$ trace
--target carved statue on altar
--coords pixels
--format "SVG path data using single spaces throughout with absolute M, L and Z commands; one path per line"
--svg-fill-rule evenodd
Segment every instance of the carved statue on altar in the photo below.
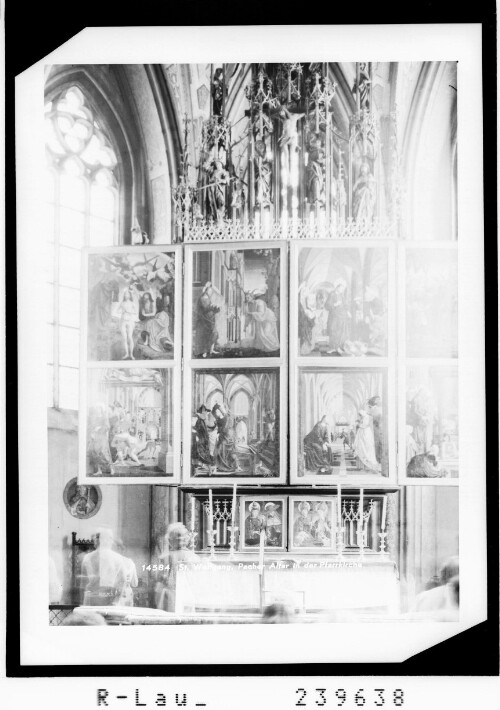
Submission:
M 210 160 L 205 167 L 207 177 L 206 202 L 207 213 L 209 217 L 215 221 L 220 221 L 225 217 L 226 205 L 226 187 L 230 182 L 230 177 L 229 172 L 225 169 L 221 160 Z
M 212 82 L 212 106 L 214 115 L 222 115 L 222 110 L 224 95 L 224 77 L 223 68 L 220 67 L 215 70 Z
M 320 145 L 309 153 L 309 161 L 307 167 L 307 178 L 308 196 L 309 202 L 313 205 L 319 203 L 323 205 L 325 202 L 325 153 Z
M 298 150 L 298 121 L 306 115 L 303 113 L 292 113 L 283 105 L 280 110 L 279 114 L 283 121 L 283 128 L 282 133 L 279 139 L 279 144 L 282 148 L 286 148 L 289 154 L 297 150 Z
M 255 162 L 255 201 L 257 206 L 269 207 L 272 203 L 272 168 L 270 163 L 267 159 L 267 148 L 265 139 L 259 139 L 255 141 L 255 151 L 256 155 Z
M 363 162 L 360 169 L 360 174 L 353 187 L 353 217 L 357 224 L 368 224 L 372 222 L 375 214 L 376 194 L 376 182 L 374 177 L 367 162 Z
M 353 93 L 355 94 L 357 89 L 359 96 L 359 106 L 361 110 L 370 108 L 369 93 L 371 82 L 368 66 L 366 62 L 361 62 L 359 65 L 359 78 L 355 83 L 353 87 Z
M 239 212 L 242 210 L 246 202 L 246 183 L 236 173 L 233 166 L 232 173 L 231 182 L 232 186 L 231 197 L 231 207 Z

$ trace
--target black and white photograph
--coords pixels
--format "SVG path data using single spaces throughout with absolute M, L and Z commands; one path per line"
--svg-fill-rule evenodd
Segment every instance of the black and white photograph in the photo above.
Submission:
M 22 367 L 20 422 L 39 416 L 30 462 L 25 451 L 32 431 L 23 432 L 20 462 L 22 503 L 33 513 L 46 575 L 21 611 L 31 661 L 59 663 L 74 663 L 133 664 L 287 663 L 380 661 L 381 653 L 398 663 L 484 620 L 484 548 L 476 529 L 463 533 L 462 501 L 470 502 L 469 520 L 481 520 L 485 477 L 484 416 L 481 360 L 483 284 L 476 245 L 481 230 L 457 197 L 481 184 L 481 174 L 468 169 L 466 186 L 458 181 L 471 129 L 459 117 L 474 102 L 461 83 L 463 54 L 452 35 L 449 53 L 400 46 L 392 61 L 378 61 L 380 44 L 349 44 L 336 27 L 319 29 L 338 41 L 317 42 L 300 62 L 283 62 L 272 41 L 272 26 L 225 28 L 251 38 L 252 62 L 217 40 L 220 28 L 198 27 L 200 36 L 211 38 L 192 62 L 179 63 L 168 42 L 150 41 L 155 64 L 140 64 L 145 45 L 130 41 L 125 58 L 108 64 L 55 59 L 39 71 L 29 104 L 46 132 L 23 138 L 33 155 L 45 152 L 46 198 L 43 203 L 45 247 L 47 322 L 32 312 L 34 245 L 20 252 L 20 333 L 32 343 Z M 101 625 L 96 647 L 65 636 L 58 626 Z M 34 583 L 29 549 L 22 543 L 22 589 Z M 346 624 L 341 643 L 324 644 L 324 624 Z M 159 657 L 157 639 L 163 625 L 176 626 Z M 48 501 L 48 514 L 40 521 L 32 496 Z M 177 27 L 186 47 L 198 44 L 188 27 Z M 288 622 L 298 631 L 294 642 L 285 639 Z M 269 61 L 258 62 L 259 47 L 269 47 Z M 32 342 L 48 343 L 34 356 Z M 32 179 L 21 160 L 18 174 Z M 290 24 L 290 42 L 301 38 Z M 302 27 L 305 40 L 317 30 Z

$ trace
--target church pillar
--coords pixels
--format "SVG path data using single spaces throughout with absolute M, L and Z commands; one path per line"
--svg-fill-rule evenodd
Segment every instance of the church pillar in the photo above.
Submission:
M 169 524 L 179 521 L 178 493 L 177 488 L 168 486 L 156 485 L 151 487 L 151 548 L 153 559 L 157 558 L 164 551 L 164 538 Z
M 160 443 L 161 447 L 158 456 L 158 466 L 163 472 L 173 472 L 173 456 L 169 445 L 170 429 L 171 431 L 170 414 L 171 408 L 169 400 L 171 388 L 170 384 L 171 378 L 171 370 L 164 370 L 163 374 L 165 381 L 161 389 L 161 424 Z
M 405 557 L 404 564 L 407 599 L 410 607 L 416 594 L 426 590 L 427 585 L 439 583 L 439 575 L 441 567 L 448 558 L 458 554 L 458 489 L 454 487 L 416 486 L 407 486 L 405 511 L 406 525 Z

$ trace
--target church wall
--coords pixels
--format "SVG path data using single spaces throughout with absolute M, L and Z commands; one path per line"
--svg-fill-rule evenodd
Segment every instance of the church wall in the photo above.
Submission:
M 148 486 L 101 486 L 102 504 L 98 512 L 92 517 L 86 520 L 81 520 L 72 516 L 66 508 L 63 501 L 63 491 L 68 481 L 78 475 L 78 435 L 74 413 L 49 410 L 52 414 L 50 424 L 57 424 L 58 428 L 48 427 L 48 447 L 49 479 L 48 483 L 49 509 L 49 553 L 54 562 L 59 579 L 63 586 L 62 604 L 68 600 L 70 584 L 71 533 L 76 531 L 78 539 L 90 539 L 101 526 L 109 527 L 117 537 L 123 542 L 125 555 L 131 557 L 136 564 L 138 575 L 144 577 L 141 573 L 141 564 L 149 564 L 150 508 L 150 491 Z
M 137 122 L 140 127 L 145 154 L 147 182 L 151 207 L 150 214 L 142 217 L 141 226 L 145 225 L 145 221 L 149 216 L 149 236 L 151 243 L 171 243 L 171 213 L 170 182 L 165 143 L 152 89 L 149 82 L 144 65 L 126 65 L 124 68 L 135 108 Z
M 457 487 L 408 486 L 406 493 L 406 523 L 405 536 L 404 581 L 407 592 L 407 601 L 410 607 L 415 596 L 437 581 L 441 567 L 448 558 L 459 554 L 458 527 L 459 523 L 458 506 L 459 500 Z

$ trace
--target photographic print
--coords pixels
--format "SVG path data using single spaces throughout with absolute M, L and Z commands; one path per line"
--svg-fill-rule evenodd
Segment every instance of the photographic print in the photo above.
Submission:
M 298 355 L 303 356 L 327 356 L 340 357 L 383 356 L 387 354 L 388 268 L 388 249 L 380 247 L 374 248 L 363 246 L 354 248 L 316 247 L 300 248 L 298 260 Z
M 388 465 L 387 432 L 388 426 L 386 384 L 386 373 L 380 369 L 335 369 L 301 368 L 299 372 L 298 429 L 298 475 L 326 477 L 333 476 L 354 476 L 368 478 L 378 476 L 388 476 Z
M 406 357 L 437 357 L 456 358 L 458 354 L 458 258 L 456 249 L 436 248 L 406 248 Z
M 137 249 L 124 251 L 113 251 L 88 254 L 88 293 L 87 360 L 92 361 L 147 360 L 166 360 L 174 358 L 175 316 L 175 251 L 146 250 Z
M 208 250 L 193 250 L 192 255 L 192 358 L 220 358 L 279 357 L 281 352 L 281 250 L 277 248 L 244 248 L 236 246 L 231 249 L 219 248 Z
M 276 662 L 352 662 L 358 653 L 380 660 L 380 647 L 361 623 L 389 619 L 398 639 L 385 649 L 395 663 L 423 650 L 422 628 L 407 622 L 420 594 L 435 584 L 446 561 L 464 551 L 458 532 L 458 402 L 450 363 L 457 353 L 449 294 L 458 248 L 473 256 L 480 225 L 452 240 L 457 215 L 456 156 L 457 57 L 450 51 L 450 61 L 249 63 L 177 64 L 174 55 L 165 64 L 37 65 L 46 90 L 31 91 L 27 115 L 38 100 L 40 123 L 47 124 L 47 149 L 29 144 L 28 167 L 39 155 L 47 160 L 47 252 L 53 257 L 47 279 L 50 287 L 48 355 L 38 368 L 33 361 L 33 343 L 43 342 L 30 299 L 37 285 L 36 242 L 43 218 L 30 229 L 19 260 L 25 359 L 19 399 L 27 431 L 20 449 L 21 489 L 37 531 L 48 532 L 50 584 L 58 577 L 64 593 L 50 595 L 50 617 L 42 594 L 34 594 L 24 610 L 23 638 L 59 619 L 57 605 L 71 598 L 72 589 L 95 590 L 103 601 L 98 611 L 109 623 L 190 626 L 224 623 L 244 628 L 274 620 L 273 605 L 282 604 L 283 619 L 295 624 L 350 619 L 361 628 L 353 646 L 271 642 Z M 467 406 L 467 446 L 461 445 L 460 471 L 472 471 L 479 486 L 484 453 L 480 369 L 473 350 L 481 345 L 482 314 L 468 322 L 482 288 L 471 259 L 468 308 L 461 318 L 465 378 L 459 394 Z M 243 642 L 170 644 L 160 662 L 187 664 L 198 662 L 259 662 L 259 649 Z M 95 558 L 112 561 L 118 553 L 136 567 L 137 587 L 86 567 L 76 585 L 63 572 L 73 551 L 72 532 L 80 542 L 96 544 Z M 92 661 L 115 662 L 131 654 L 150 667 L 159 661 L 147 643 L 113 650 L 94 644 Z M 42 433 L 31 429 L 33 398 L 49 367 L 48 395 L 40 398 Z M 46 459 L 49 515 L 39 520 L 33 477 L 42 481 Z M 41 648 L 65 662 L 66 645 L 45 637 L 28 651 L 36 663 Z M 107 228 L 101 233 L 96 222 L 99 196 L 108 201 Z M 459 619 L 457 587 L 446 587 L 451 619 Z M 220 28 L 207 29 L 207 63 Z M 29 541 L 21 569 L 38 572 L 31 556 Z M 176 27 L 174 34 L 189 48 L 189 28 Z M 467 110 L 480 103 L 458 86 Z M 254 49 L 275 29 L 261 25 Z M 471 495 L 470 521 L 478 519 L 477 502 Z M 63 500 L 65 486 L 78 472 L 78 480 Z M 69 663 L 86 652 L 75 643 Z M 469 169 L 468 180 L 480 190 L 478 177 Z M 437 477 L 421 476 L 430 463 Z M 74 618 L 90 610 L 74 606 Z M 36 589 L 35 573 L 25 584 Z M 103 494 L 99 509 L 94 488 Z M 45 444 L 41 455 L 30 447 Z
M 192 475 L 196 477 L 225 476 L 236 478 L 272 478 L 280 476 L 280 426 L 279 369 L 262 369 L 242 368 L 240 369 L 208 369 L 192 371 L 193 383 L 191 407 L 191 459 Z
M 174 419 L 172 405 L 172 369 L 148 369 L 137 367 L 121 367 L 117 368 L 92 368 L 87 371 L 87 419 L 85 445 L 85 471 L 87 480 L 102 479 L 125 481 L 132 479 L 143 479 L 172 476 L 174 472 L 173 437 Z
M 325 550 L 331 551 L 335 549 L 335 518 L 334 499 L 322 497 L 300 497 L 292 496 L 290 500 L 290 549 L 318 551 Z
M 242 550 L 258 550 L 260 543 L 261 531 L 265 532 L 264 545 L 265 549 L 274 550 L 286 550 L 286 498 L 272 496 L 268 497 L 262 496 L 243 496 L 240 500 L 240 546 Z
M 412 479 L 458 479 L 459 442 L 458 387 L 458 371 L 454 365 L 423 365 L 407 367 L 406 397 L 406 475 Z

